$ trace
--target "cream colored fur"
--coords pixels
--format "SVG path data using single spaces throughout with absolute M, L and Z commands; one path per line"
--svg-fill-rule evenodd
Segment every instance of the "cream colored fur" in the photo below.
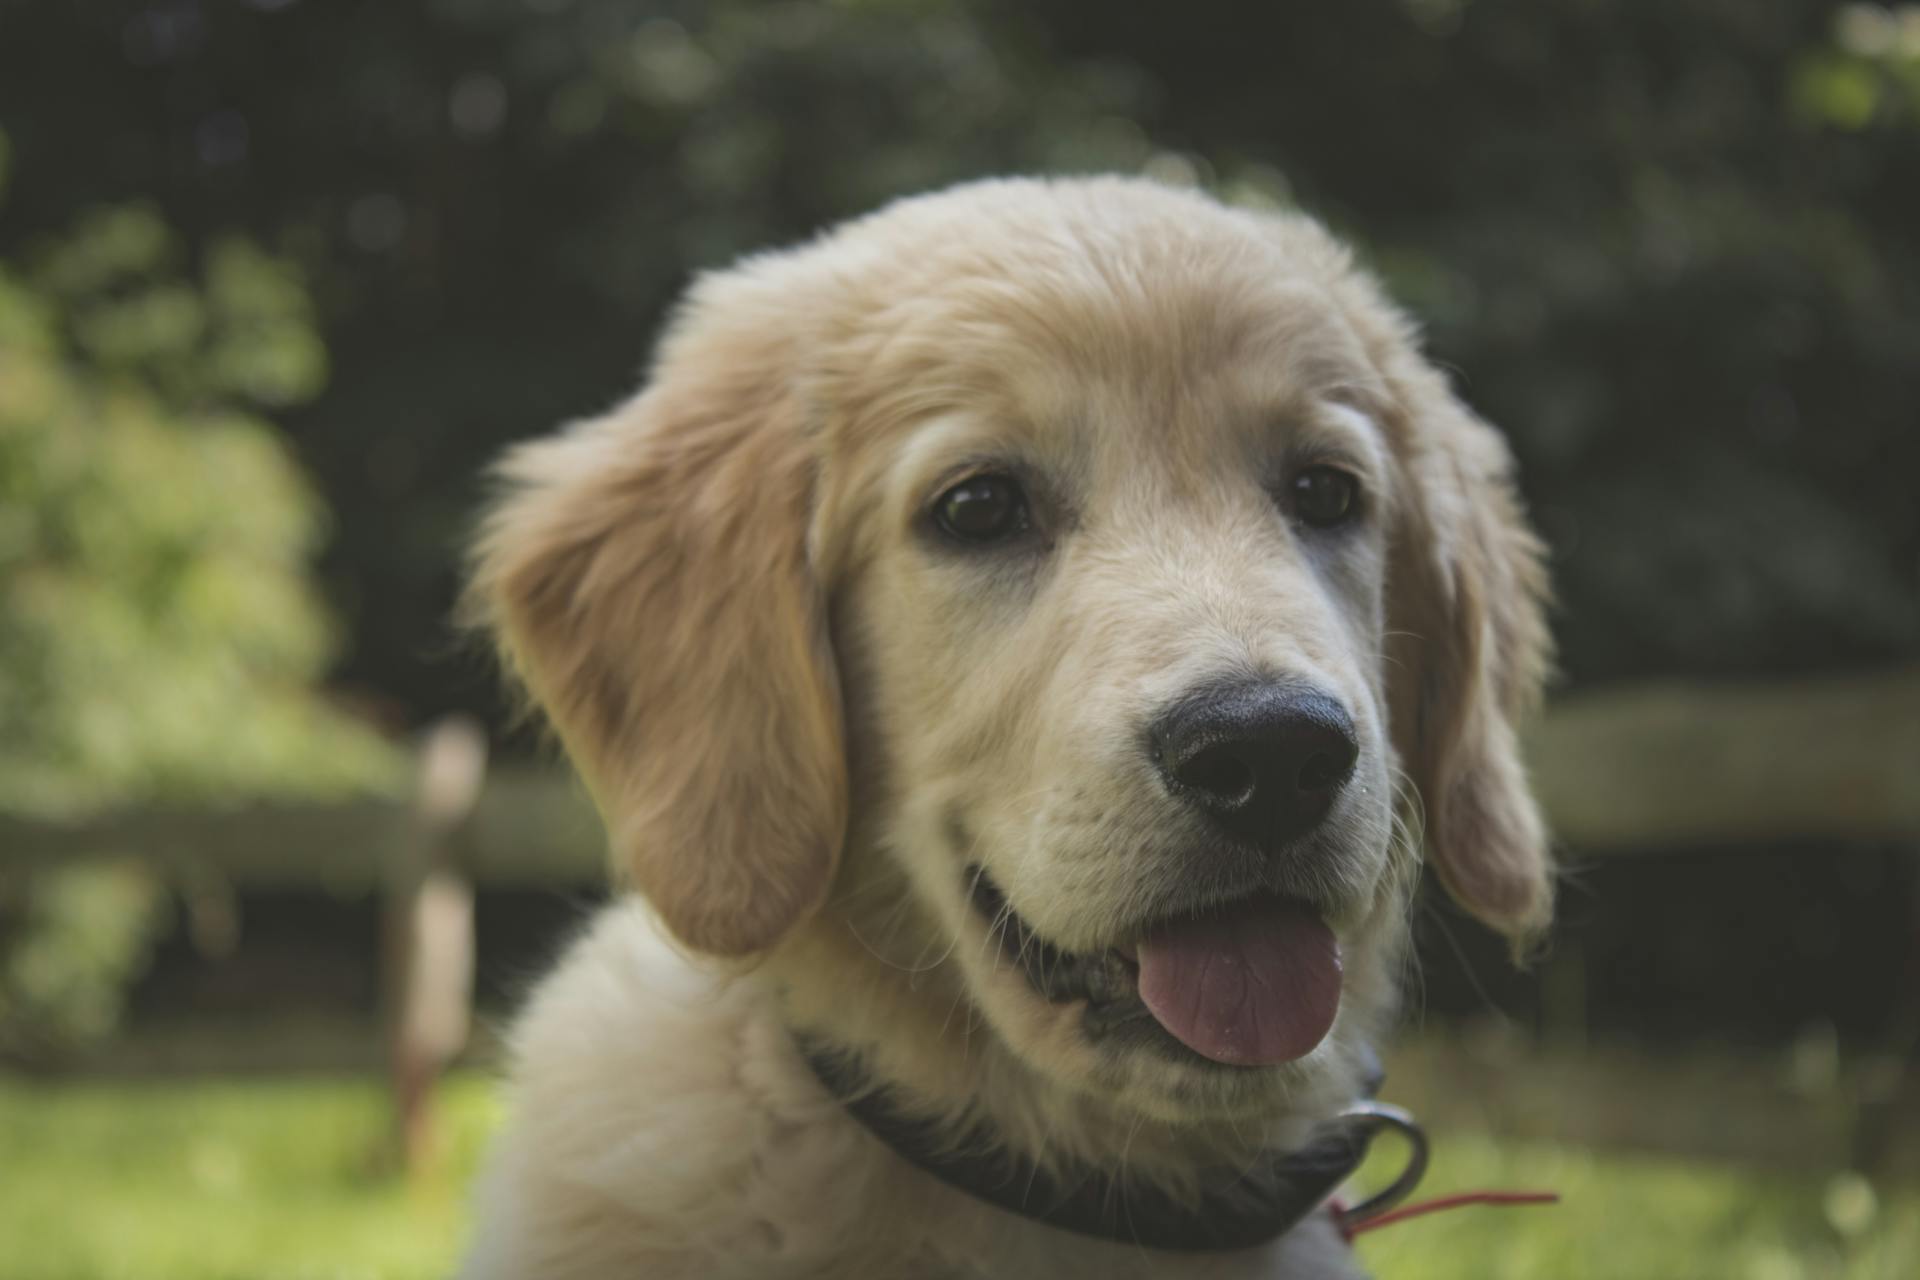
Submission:
M 1518 938 L 1546 921 L 1550 871 L 1513 742 L 1546 663 L 1540 559 L 1510 490 L 1506 449 L 1417 354 L 1408 327 L 1310 220 L 1253 214 L 1134 180 L 981 183 L 901 203 L 796 250 L 753 259 L 697 284 L 662 346 L 646 390 L 605 417 L 515 451 L 477 553 L 473 600 L 594 791 L 634 900 L 609 909 L 535 997 L 515 1036 L 513 1112 L 480 1195 L 470 1277 L 1342 1276 L 1354 1266 L 1322 1213 L 1268 1250 L 1206 1258 L 1122 1248 L 1040 1227 L 972 1202 L 897 1160 L 827 1098 L 792 1048 L 795 1028 L 862 1052 L 870 1069 L 957 1133 L 982 1118 L 1043 1163 L 1089 1162 L 1184 1190 L 1196 1170 L 1296 1142 L 1352 1096 L 1360 1056 L 1390 1016 L 1419 844 L 1466 908 Z M 1158 781 L 1139 744 L 1146 720 L 1189 689 L 1247 674 L 1312 681 L 1347 705 L 1362 744 L 1354 778 L 1282 886 L 1322 902 L 1346 955 L 1340 1018 L 1319 1049 L 1286 1067 L 1221 1071 L 1088 1040 L 1075 1007 L 1039 1000 L 968 902 L 968 867 L 982 867 L 1039 935 L 1071 952 L 1121 944 L 1201 862 L 1191 817 Z M 928 528 L 928 504 L 959 478 L 1011 467 L 1029 482 L 1037 532 L 1020 553 L 956 552 Z M 1313 537 L 1282 515 L 1273 494 L 1292 467 L 1329 460 L 1359 477 L 1365 499 L 1356 529 Z

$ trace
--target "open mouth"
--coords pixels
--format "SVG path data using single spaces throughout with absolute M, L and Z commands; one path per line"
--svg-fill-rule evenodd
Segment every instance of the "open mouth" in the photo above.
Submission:
M 981 867 L 969 867 L 971 905 L 983 917 L 1004 959 L 1019 969 L 1037 995 L 1055 1005 L 1085 1000 L 1083 1027 L 1091 1040 L 1127 1040 L 1150 1046 L 1179 1059 L 1239 1067 L 1275 1066 L 1307 1056 L 1325 1037 L 1337 1014 L 1341 988 L 1339 944 L 1316 910 L 1298 900 L 1262 892 L 1213 909 L 1153 922 L 1142 930 L 1137 945 L 1086 953 L 1069 952 L 1045 940 L 1014 908 Z

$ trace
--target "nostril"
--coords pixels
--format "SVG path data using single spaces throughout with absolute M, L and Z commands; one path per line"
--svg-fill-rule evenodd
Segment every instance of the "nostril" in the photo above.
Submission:
M 1203 750 L 1197 753 L 1175 771 L 1175 776 L 1182 784 L 1201 792 L 1230 807 L 1242 806 L 1252 798 L 1256 783 L 1252 767 L 1229 747 L 1222 746 Z
M 1336 786 L 1344 780 L 1351 767 L 1350 761 L 1341 760 L 1329 753 L 1322 752 L 1311 756 L 1302 766 L 1297 775 L 1296 784 L 1298 790 L 1307 793 L 1326 791 Z

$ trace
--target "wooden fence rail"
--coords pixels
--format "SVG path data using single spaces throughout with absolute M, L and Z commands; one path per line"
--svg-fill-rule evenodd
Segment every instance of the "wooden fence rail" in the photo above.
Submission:
M 1554 705 L 1528 741 L 1537 787 L 1556 837 L 1573 848 L 1600 853 L 1789 839 L 1920 840 L 1920 668 L 1889 673 L 1754 687 L 1645 686 L 1589 694 Z
M 1534 778 L 1556 837 L 1571 847 L 1599 854 L 1780 839 L 1920 839 L 1920 668 L 1882 674 L 1758 687 L 1644 686 L 1587 694 L 1555 704 L 1527 741 Z M 0 815 L 0 875 L 90 856 L 138 854 L 215 868 L 243 886 L 369 888 L 384 884 L 396 858 L 418 834 L 415 798 L 400 797 L 329 803 L 272 802 L 212 810 L 145 809 L 100 814 L 72 823 L 41 823 Z M 451 857 L 476 884 L 487 887 L 532 887 L 591 882 L 602 874 L 606 843 L 598 819 L 579 784 L 558 768 L 513 764 L 490 768 L 459 825 Z
M 185 881 L 218 880 L 239 888 L 313 888 L 384 893 L 388 1037 L 399 1148 L 411 1165 L 431 1146 L 432 1082 L 466 1038 L 473 966 L 472 890 L 594 883 L 604 874 L 605 840 L 600 823 L 579 784 L 557 768 L 487 767 L 484 737 L 475 723 L 455 718 L 436 725 L 423 738 L 414 795 L 325 804 L 262 803 L 220 810 L 147 809 L 101 814 L 72 823 L 38 823 L 0 815 L 0 875 L 28 874 L 80 858 L 139 856 L 176 872 Z M 1650 686 L 1588 694 L 1555 704 L 1527 741 L 1536 787 L 1559 841 L 1583 853 L 1601 855 L 1797 838 L 1920 841 L 1920 668 L 1889 673 L 1758 687 Z

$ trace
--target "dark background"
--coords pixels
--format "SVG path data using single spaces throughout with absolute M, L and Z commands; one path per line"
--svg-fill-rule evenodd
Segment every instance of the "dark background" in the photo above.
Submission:
M 895 195 L 982 174 L 1139 168 L 1156 156 L 1229 191 L 1242 183 L 1314 211 L 1361 244 L 1479 409 L 1511 433 L 1525 487 L 1554 551 L 1563 668 L 1570 687 L 1659 673 L 1724 680 L 1884 662 L 1920 653 L 1920 243 L 1920 99 L 1910 65 L 1851 54 L 1834 40 L 1836 5 L 1745 0 L 1620 4 L 1438 1 L 1288 6 L 1189 1 L 1174 23 L 1154 4 L 699 4 L 478 0 L 401 3 L 9 3 L 0 55 L 0 110 L 15 151 L 0 244 L 24 245 L 92 205 L 152 201 L 193 247 L 240 229 L 305 268 L 334 366 L 324 393 L 285 423 L 335 515 L 322 574 L 347 636 L 336 674 L 419 718 L 486 697 L 487 676 L 443 659 L 458 547 L 476 501 L 475 473 L 504 443 L 600 408 L 632 388 L 663 308 L 696 269 L 798 238 Z M 1871 107 L 1857 120 L 1820 76 L 1857 72 Z
M 600 409 L 632 389 L 665 306 L 694 273 L 926 187 L 998 172 L 1144 171 L 1241 199 L 1306 207 L 1349 238 L 1414 313 L 1470 402 L 1512 436 L 1531 509 L 1551 545 L 1564 695 L 1657 678 L 1748 683 L 1896 666 L 1920 657 L 1920 35 L 1910 11 L 1765 0 L 1410 0 L 1329 5 L 1150 4 L 539 0 L 0 1 L 0 125 L 11 145 L 0 254 L 25 264 L 100 209 L 139 208 L 171 229 L 185 274 L 236 235 L 299 271 L 328 360 L 324 387 L 268 408 L 330 512 L 312 571 L 335 625 L 326 696 L 395 734 L 457 709 L 505 726 L 494 673 L 450 628 L 461 548 L 483 490 L 481 469 L 506 443 Z M 1590 1024 L 1623 1036 L 1781 1040 L 1813 1020 L 1870 1038 L 1890 1019 L 1914 952 L 1909 847 L 1800 841 L 1601 864 L 1572 849 L 1561 936 L 1583 959 Z M 1438 906 L 1424 921 L 1428 1008 L 1544 1019 L 1538 978 L 1510 974 L 1491 941 Z M 298 970 L 309 935 L 339 937 L 323 911 L 263 901 L 254 943 Z M 494 992 L 535 962 L 553 931 L 501 925 L 483 959 Z M 195 989 L 192 940 L 176 933 L 149 988 L 162 1009 Z M 566 918 L 575 897 L 494 901 L 500 920 Z
M 606 891 L 598 822 L 535 729 L 512 722 L 492 662 L 449 619 L 489 463 L 509 443 L 598 412 L 634 391 L 666 308 L 694 275 L 917 191 L 986 174 L 1124 171 L 1324 218 L 1415 316 L 1464 397 L 1509 435 L 1554 574 L 1560 673 L 1528 745 L 1564 872 L 1551 943 L 1526 966 L 1429 890 L 1385 1096 L 1418 1112 L 1438 1139 L 1427 1193 L 1501 1187 L 1563 1191 L 1558 1209 L 1462 1211 L 1364 1237 L 1361 1259 L 1385 1276 L 1903 1280 L 1920 1269 L 1920 153 L 1920 5 L 1742 0 L 1184 0 L 0 0 L 0 1278 L 445 1276 L 463 1235 L 468 1183 L 498 1115 L 499 1027 Z M 476 808 L 450 827 L 427 821 L 421 782 L 486 750 Z M 455 906 L 424 921 L 418 871 L 437 858 Z

